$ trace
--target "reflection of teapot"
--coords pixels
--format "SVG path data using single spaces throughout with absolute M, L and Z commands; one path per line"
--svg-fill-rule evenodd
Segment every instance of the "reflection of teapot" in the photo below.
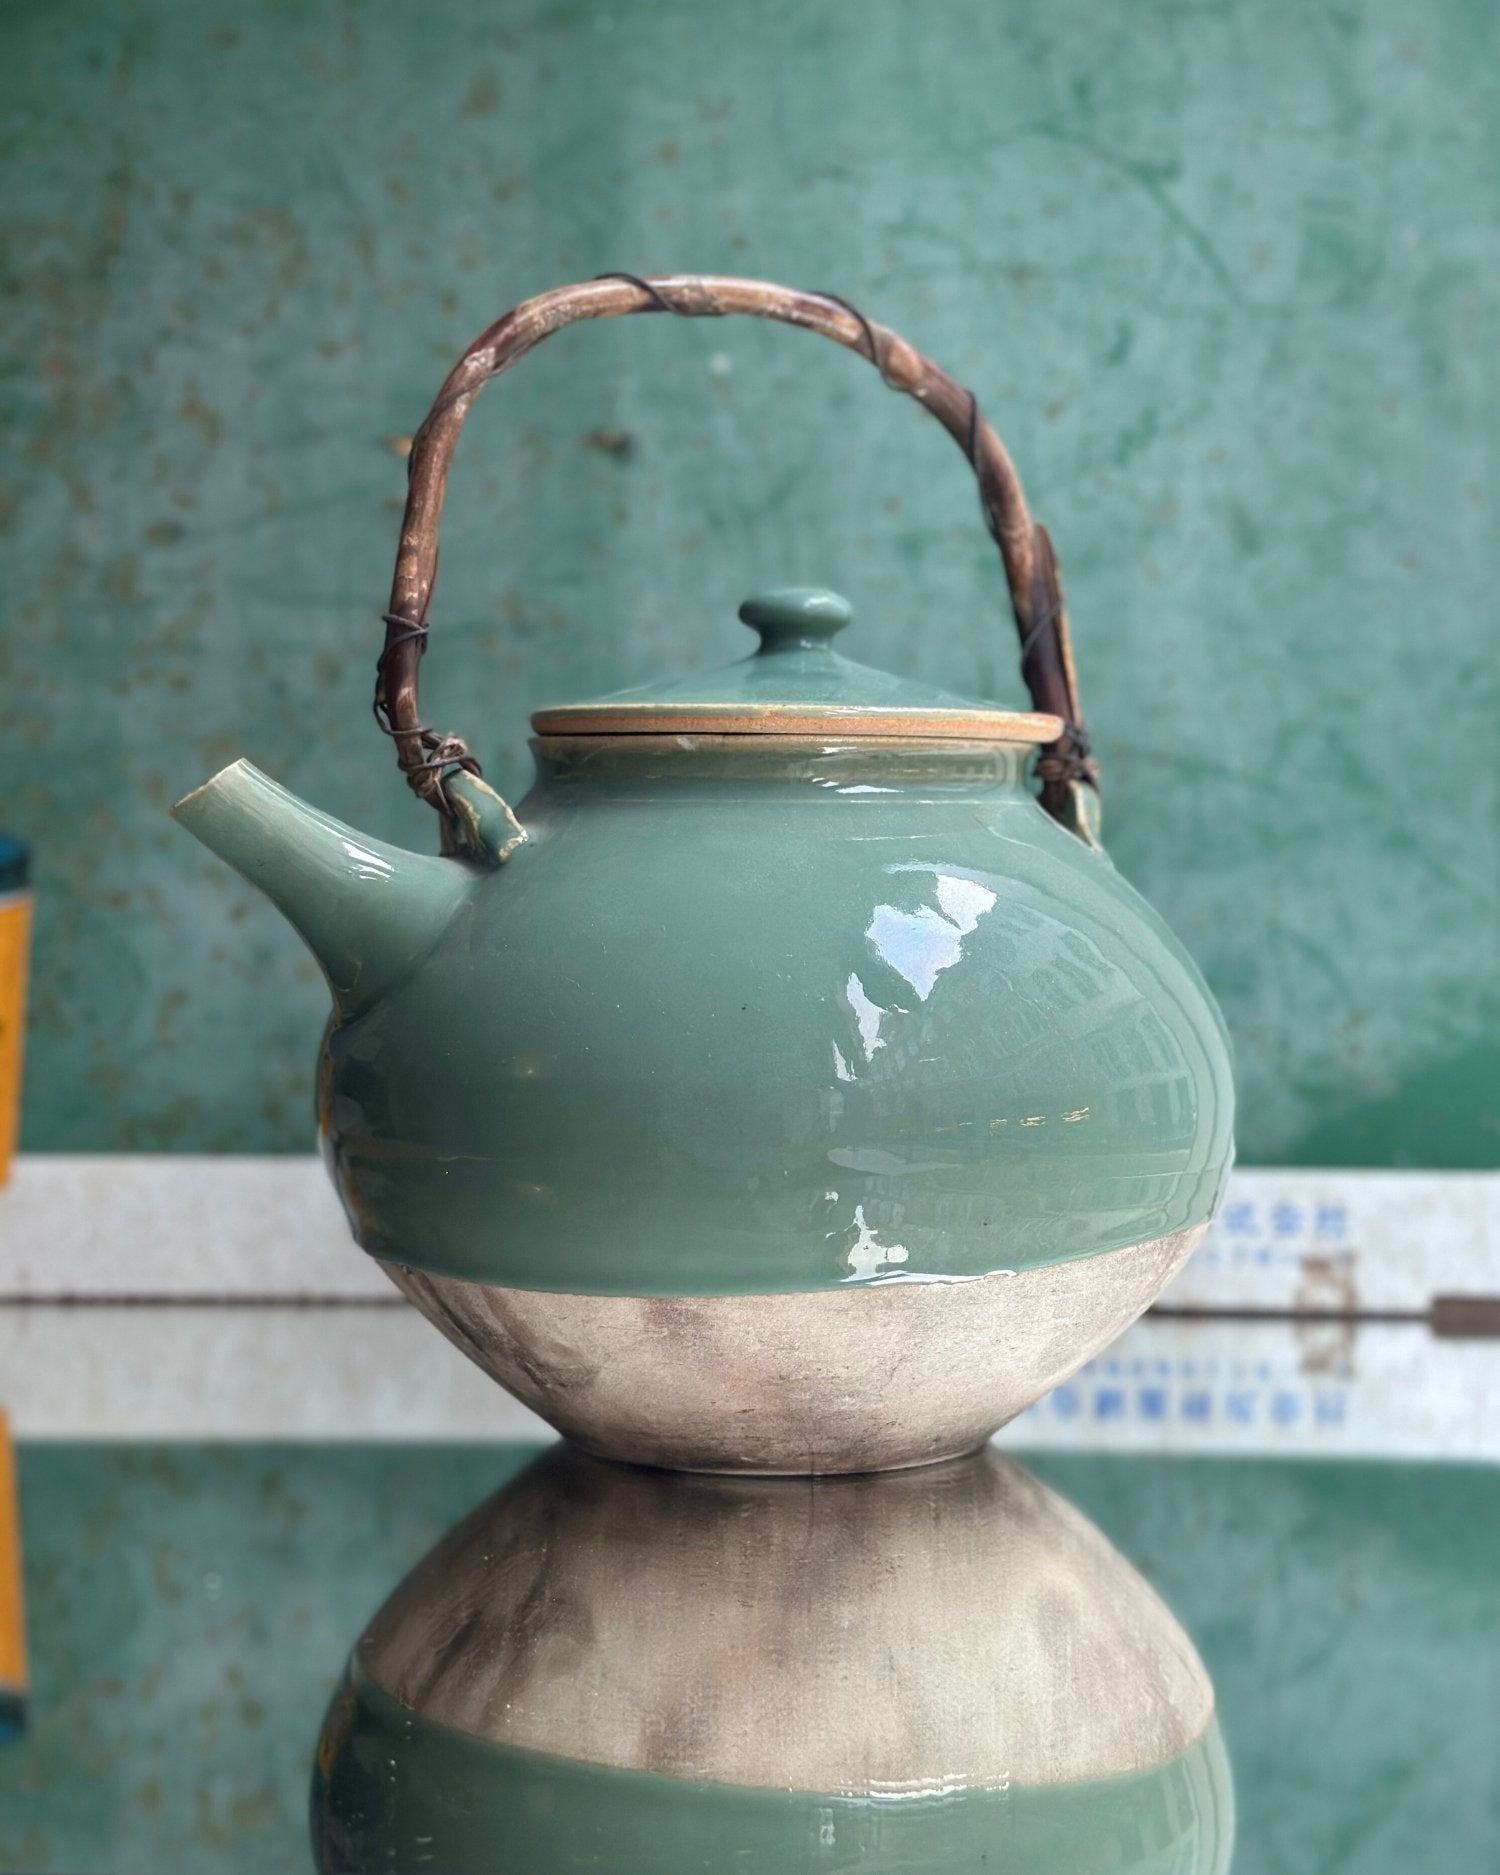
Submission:
M 1011 1460 L 992 1451 L 897 1478 L 790 1481 L 684 1478 L 606 1465 L 562 1446 L 458 1525 L 395 1592 L 362 1638 L 325 1724 L 314 1781 L 313 1832 L 321 1869 L 544 1875 L 588 1868 L 624 1875 L 711 1872 L 1007 1870 L 1008 1875 L 1224 1875 L 1232 1837 L 1232 1795 L 1209 1683 L 1191 1643 L 1149 1587 L 1089 1522 Z
M 1150 1302 L 1191 1251 L 1215 1205 L 1231 1155 L 1232 1093 L 1221 1021 L 1192 963 L 1095 844 L 1092 782 L 1054 564 L 1002 446 L 967 394 L 899 338 L 826 297 L 740 281 L 676 277 L 645 283 L 617 277 L 544 295 L 503 318 L 459 361 L 417 437 L 376 704 L 412 786 L 440 811 L 444 857 L 421 857 L 363 837 L 237 763 L 176 806 L 178 819 L 278 903 L 320 959 L 335 1000 L 319 1076 L 322 1141 L 358 1241 L 453 1341 L 555 1425 L 597 1451 L 679 1467 L 810 1472 L 910 1465 L 969 1449 L 1109 1341 Z M 647 310 L 756 313 L 810 328 L 876 360 L 886 381 L 922 401 L 965 447 L 1008 575 L 1036 715 L 963 701 L 846 661 L 829 642 L 850 613 L 835 595 L 797 588 L 746 604 L 761 650 L 721 673 L 535 716 L 537 783 L 515 814 L 483 783 L 464 743 L 422 725 L 416 694 L 447 471 L 462 420 L 482 384 L 569 321 Z

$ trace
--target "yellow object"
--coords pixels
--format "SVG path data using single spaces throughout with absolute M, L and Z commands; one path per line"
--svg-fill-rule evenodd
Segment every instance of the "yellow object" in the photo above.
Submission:
M 5 1415 L 0 1414 L 0 1737 L 20 1723 L 27 1686 L 27 1676 L 18 1503 L 13 1448 Z
M 27 975 L 30 933 L 31 896 L 27 891 L 0 892 L 0 1186 L 6 1182 L 19 1131 Z

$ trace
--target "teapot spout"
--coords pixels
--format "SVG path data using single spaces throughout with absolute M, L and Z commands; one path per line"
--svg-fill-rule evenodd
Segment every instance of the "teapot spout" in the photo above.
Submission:
M 421 856 L 370 838 L 303 802 L 245 760 L 236 761 L 174 805 L 170 812 L 197 838 L 270 898 L 302 937 L 323 970 L 340 1016 L 353 1016 L 372 1006 L 418 962 L 437 940 L 469 892 L 476 873 L 460 860 Z

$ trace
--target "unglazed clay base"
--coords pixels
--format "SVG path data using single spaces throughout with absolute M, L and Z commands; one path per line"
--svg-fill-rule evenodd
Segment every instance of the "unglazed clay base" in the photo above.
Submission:
M 1204 1232 L 1200 1226 L 1106 1254 L 962 1282 L 905 1282 L 809 1292 L 645 1298 L 550 1292 L 480 1284 L 383 1264 L 398 1288 L 480 1367 L 575 1443 L 603 1456 L 675 1469 L 772 1474 L 854 1472 L 917 1466 L 970 1451 L 1113 1340 L 1144 1311 L 1187 1260 Z

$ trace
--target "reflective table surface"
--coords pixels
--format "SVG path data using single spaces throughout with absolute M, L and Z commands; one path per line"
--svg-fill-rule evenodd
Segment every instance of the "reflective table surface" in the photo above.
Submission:
M 673 1480 L 534 1446 L 35 1445 L 19 1451 L 32 1674 L 25 1736 L 0 1750 L 0 1871 L 218 1872 L 331 1869 L 546 1870 L 1007 1870 L 1012 1875 L 1354 1875 L 1500 1866 L 1500 1470 L 1472 1466 L 1000 1452 L 876 1481 Z

